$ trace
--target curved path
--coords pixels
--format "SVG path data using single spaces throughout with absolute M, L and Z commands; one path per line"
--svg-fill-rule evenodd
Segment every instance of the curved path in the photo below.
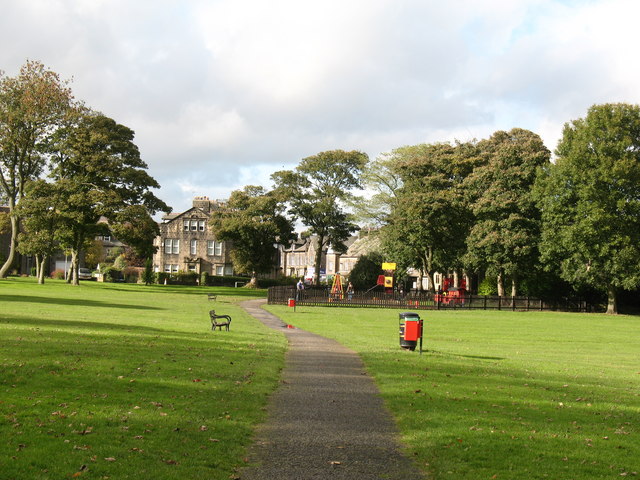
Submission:
M 254 300 L 241 303 L 245 310 L 268 326 L 284 332 L 288 336 L 289 346 L 280 387 L 270 399 L 268 421 L 258 428 L 256 443 L 250 449 L 249 460 L 256 465 L 243 468 L 240 479 L 245 480 L 266 480 L 347 479 L 351 480 L 386 479 L 411 480 L 424 478 L 410 460 L 400 453 L 397 430 L 379 395 L 377 388 L 371 378 L 366 375 L 363 365 L 358 355 L 334 341 L 299 329 L 288 329 L 279 318 L 262 309 L 263 300 Z

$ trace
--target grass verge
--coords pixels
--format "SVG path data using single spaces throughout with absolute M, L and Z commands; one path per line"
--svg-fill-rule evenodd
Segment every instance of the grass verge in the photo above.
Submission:
M 601 479 L 640 476 L 640 321 L 639 317 L 533 312 L 421 312 L 425 322 L 424 355 L 399 348 L 398 310 L 297 307 L 296 312 L 284 306 L 269 306 L 270 310 L 288 323 L 336 340 L 358 352 L 378 385 L 387 405 L 396 419 L 409 452 L 432 479 Z
M 284 336 L 269 330 L 233 303 L 263 293 L 240 289 L 83 283 L 78 288 L 53 280 L 40 287 L 30 279 L 11 279 L 0 281 L 0 479 L 56 479 L 75 478 L 110 479 L 148 478 L 161 479 L 190 478 L 233 479 L 251 438 L 253 426 L 264 419 L 264 405 L 278 381 L 286 346 Z M 212 308 L 234 317 L 230 332 L 211 331 L 207 311 Z M 204 292 L 218 293 L 218 301 L 209 303 Z

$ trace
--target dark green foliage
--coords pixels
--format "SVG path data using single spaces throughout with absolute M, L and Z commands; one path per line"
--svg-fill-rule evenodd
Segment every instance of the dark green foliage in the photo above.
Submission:
M 305 225 L 311 234 L 316 236 L 318 244 L 314 263 L 315 271 L 314 281 L 318 285 L 322 253 L 330 244 L 336 253 L 346 251 L 345 241 L 359 228 L 344 209 L 344 203 L 353 198 L 352 191 L 361 188 L 360 175 L 368 160 L 367 154 L 357 151 L 332 150 L 320 153 L 302 160 L 295 171 L 280 171 L 273 174 L 272 178 L 276 184 L 278 195 L 289 204 L 291 213 Z
M 146 262 L 145 260 L 145 265 L 142 277 L 142 281 L 143 281 L 145 285 L 149 285 L 153 283 L 154 282 L 153 263 L 151 258 L 147 258 Z
M 387 225 L 383 229 L 383 239 L 385 250 L 393 260 L 405 267 L 417 267 L 430 278 L 429 285 L 433 287 L 432 274 L 437 272 L 461 267 L 461 258 L 465 250 L 465 240 L 472 223 L 473 218 L 464 194 L 463 183 L 480 160 L 475 143 L 437 143 L 404 147 L 394 150 L 386 163 L 389 170 L 401 179 L 402 187 L 395 189 Z
M 382 272 L 382 263 L 385 261 L 383 255 L 377 252 L 371 252 L 360 257 L 349 274 L 348 280 L 352 283 L 355 289 L 360 290 L 367 290 L 376 285 L 377 279 Z
M 224 209 L 212 211 L 210 223 L 212 231 L 218 240 L 231 242 L 231 258 L 236 272 L 252 275 L 252 284 L 255 284 L 258 273 L 268 273 L 273 267 L 274 259 L 277 252 L 275 244 L 287 244 L 295 238 L 292 221 L 284 216 L 284 205 L 273 192 L 266 192 L 262 187 L 248 186 L 241 191 L 234 191 Z
M 104 282 L 118 282 L 123 280 L 122 270 L 112 266 L 108 266 L 103 268 L 101 272 L 103 276 Z
M 640 285 L 640 106 L 624 104 L 606 104 L 590 107 L 586 117 L 565 125 L 562 139 L 558 146 L 556 163 L 545 170 L 539 181 L 537 191 L 544 227 L 541 244 L 543 258 L 549 268 L 558 271 L 562 278 L 576 286 L 590 286 L 607 293 L 609 298 L 608 313 L 617 313 L 617 291 L 621 289 L 633 290 Z
M 467 238 L 467 253 L 465 259 L 468 266 L 476 270 L 485 270 L 498 279 L 498 295 L 504 295 L 504 278 L 509 277 L 512 281 L 512 295 L 517 295 L 517 282 L 538 263 L 538 244 L 540 236 L 540 213 L 532 192 L 538 169 L 549 165 L 550 153 L 538 135 L 526 130 L 516 128 L 508 132 L 498 131 L 487 140 L 482 141 L 477 145 L 485 162 L 474 170 L 465 183 L 466 192 L 471 202 L 471 208 L 475 216 L 474 224 Z

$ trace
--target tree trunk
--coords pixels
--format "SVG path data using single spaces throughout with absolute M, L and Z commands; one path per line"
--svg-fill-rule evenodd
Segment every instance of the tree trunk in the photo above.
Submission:
M 435 288 L 435 279 L 434 281 L 435 276 L 435 272 L 432 272 L 429 277 L 429 290 L 431 293 L 435 293 L 436 289 Z
M 424 274 L 423 269 L 420 269 L 418 273 L 418 275 L 416 285 L 416 291 L 418 292 L 422 292 L 423 290 L 423 276 Z
M 611 285 L 609 285 L 607 290 L 608 294 L 608 302 L 606 314 L 617 314 L 618 312 L 617 297 L 617 293 L 615 287 Z
M 459 277 L 458 272 L 459 271 L 455 270 L 453 272 L 453 287 L 455 288 L 459 288 Z
M 315 258 L 314 284 L 319 286 L 320 282 L 320 269 L 322 258 L 322 253 L 324 241 L 324 236 L 317 235 L 319 236 L 317 237 L 318 243 Z
M 73 248 L 71 258 L 71 269 L 70 273 L 69 278 L 67 282 L 77 286 L 79 285 L 78 270 L 79 255 L 79 251 Z
M 19 222 L 17 217 L 13 213 L 15 206 L 10 200 L 9 211 L 11 228 L 10 247 L 8 256 L 4 264 L 0 269 L 0 278 L 5 278 L 9 275 L 11 267 L 16 257 L 17 238 L 19 231 Z
M 38 279 L 40 278 L 40 274 L 41 258 L 39 254 L 36 254 L 34 257 L 35 261 L 36 275 L 35 275 Z
M 499 298 L 504 296 L 504 283 L 503 274 L 504 273 L 500 272 L 497 277 L 497 288 Z
M 517 278 L 514 276 L 512 279 L 512 290 L 511 295 L 512 297 L 516 297 L 517 295 Z
M 44 254 L 39 265 L 38 270 L 38 284 L 44 284 L 45 282 L 45 277 L 46 267 L 48 260 L 48 256 Z

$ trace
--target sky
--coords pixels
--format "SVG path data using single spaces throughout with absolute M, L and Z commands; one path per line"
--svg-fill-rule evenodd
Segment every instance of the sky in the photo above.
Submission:
M 272 186 L 269 177 L 275 171 L 295 168 L 302 159 L 323 151 L 336 149 L 364 151 L 373 159 L 400 146 L 487 138 L 495 131 L 520 127 L 539 134 L 550 151 L 555 149 L 565 123 L 585 116 L 591 105 L 612 102 L 640 103 L 640 64 L 637 60 L 637 47 L 640 43 L 640 2 L 633 0 L 181 0 L 0 0 L 0 71 L 14 77 L 26 60 L 38 60 L 71 82 L 76 98 L 135 131 L 135 140 L 151 175 L 162 185 L 156 194 L 177 212 L 188 209 L 194 196 L 222 199 L 246 185 Z

